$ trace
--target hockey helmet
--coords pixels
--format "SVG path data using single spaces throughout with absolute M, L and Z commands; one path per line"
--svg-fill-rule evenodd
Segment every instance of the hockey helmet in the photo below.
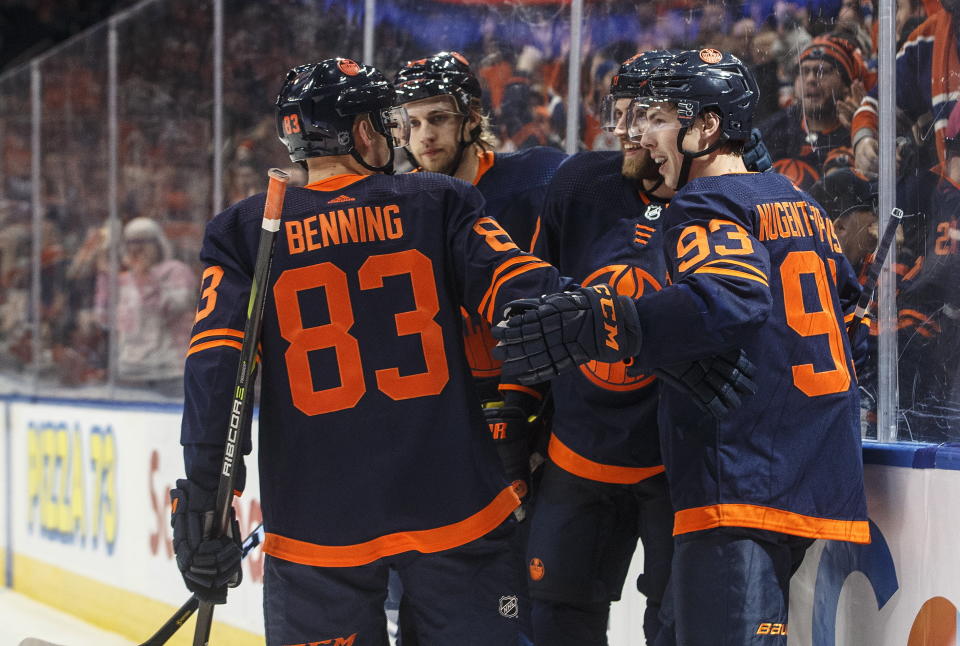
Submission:
M 371 167 L 362 160 L 356 150 L 352 130 L 357 115 L 369 113 L 374 129 L 386 138 L 392 147 L 404 146 L 410 132 L 404 109 L 395 106 L 395 91 L 384 75 L 375 68 L 343 58 L 333 58 L 316 63 L 302 65 L 289 70 L 276 102 L 276 125 L 279 138 L 287 148 L 292 161 L 299 162 L 314 157 L 351 154 L 367 168 L 377 171 L 389 170 L 385 167 Z
M 639 52 L 621 64 L 617 74 L 611 79 L 610 93 L 602 98 L 599 112 L 601 129 L 610 132 L 614 131 L 619 120 L 616 105 L 618 99 L 634 97 L 640 95 L 642 87 L 652 71 L 658 66 L 677 55 L 678 51 L 674 50 L 653 50 L 644 52 Z
M 714 110 L 720 115 L 720 129 L 726 139 L 744 141 L 750 140 L 753 114 L 759 98 L 759 88 L 749 68 L 735 56 L 712 49 L 685 51 L 660 65 L 650 74 L 648 83 L 644 85 L 643 95 L 652 99 L 675 103 L 682 130 L 689 127 L 700 114 L 707 110 Z
M 449 95 L 453 97 L 460 112 L 465 115 L 469 113 L 471 99 L 480 99 L 482 94 L 479 80 L 473 72 L 467 59 L 461 53 L 443 51 L 426 58 L 408 61 L 395 77 L 394 84 L 397 94 L 397 103 L 402 104 L 435 96 Z

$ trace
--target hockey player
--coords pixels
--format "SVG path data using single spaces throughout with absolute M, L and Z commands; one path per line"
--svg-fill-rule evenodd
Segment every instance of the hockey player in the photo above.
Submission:
M 530 593 L 533 598 L 535 644 L 592 646 L 605 644 L 610 603 L 619 598 L 638 539 L 643 542 L 644 568 L 638 586 L 646 597 L 644 624 L 646 643 L 652 643 L 659 630 L 658 611 L 667 580 L 672 549 L 672 511 L 659 448 L 656 419 L 659 384 L 651 375 L 628 376 L 626 362 L 603 363 L 592 361 L 551 381 L 554 414 L 546 464 L 533 514 L 528 556 Z M 665 51 L 652 51 L 634 56 L 620 66 L 600 109 L 601 127 L 620 138 L 621 151 L 580 152 L 562 164 L 550 185 L 534 252 L 585 286 L 605 282 L 629 298 L 660 289 L 666 284 L 667 269 L 662 247 L 662 212 L 673 191 L 665 186 L 648 151 L 630 140 L 626 125 L 628 108 L 652 68 L 673 55 Z
M 440 52 L 425 58 L 407 62 L 394 79 L 398 100 L 410 115 L 411 133 L 407 153 L 416 168 L 457 177 L 476 186 L 485 200 L 485 213 L 503 227 L 520 248 L 530 249 L 535 233 L 534 224 L 541 209 L 547 185 L 566 154 L 554 148 L 535 147 L 512 153 L 495 153 L 481 110 L 482 93 L 480 84 L 466 58 L 457 52 Z M 483 405 L 487 423 L 508 478 L 524 498 L 528 498 L 531 445 L 540 426 L 529 422 L 542 408 L 543 393 L 527 386 L 500 383 L 500 364 L 490 354 L 494 344 L 489 325 L 477 314 L 464 311 L 464 342 L 470 367 Z M 525 595 L 521 595 L 520 611 L 525 633 L 529 633 L 529 604 Z M 522 564 L 526 527 L 517 532 L 518 564 Z M 412 643 L 404 606 L 401 621 L 405 643 Z M 528 507 L 526 503 L 515 514 L 521 519 L 526 515 Z
M 508 548 L 512 524 L 504 522 L 520 502 L 502 474 L 465 361 L 459 323 L 461 305 L 489 320 L 510 298 L 558 289 L 557 271 L 518 248 L 500 226 L 482 214 L 482 196 L 470 185 L 434 172 L 392 176 L 393 146 L 405 143 L 406 112 L 395 106 L 395 90 L 378 70 L 340 57 L 291 69 L 277 99 L 277 130 L 292 159 L 308 168 L 308 186 L 288 189 L 268 286 L 261 338 L 260 483 L 265 528 L 264 607 L 267 645 L 338 642 L 385 646 L 388 642 L 383 606 L 389 569 L 400 573 L 422 645 L 516 644 L 518 573 Z M 207 267 L 186 366 L 186 395 L 182 429 L 186 475 L 172 492 L 176 559 L 189 588 L 205 599 L 224 599 L 227 583 L 239 573 L 237 535 L 212 540 L 202 530 L 213 506 L 227 424 L 264 199 L 262 193 L 232 206 L 209 222 L 200 256 Z
M 481 87 L 466 58 L 456 52 L 440 52 L 426 58 L 407 62 L 394 79 L 399 102 L 410 114 L 411 132 L 407 153 L 419 169 L 451 175 L 475 185 L 485 200 L 485 213 L 503 227 L 520 248 L 530 249 L 536 235 L 535 224 L 550 180 L 565 154 L 553 148 L 535 147 L 512 153 L 495 153 L 485 128 L 481 107 Z M 474 313 L 465 313 L 464 324 L 467 357 L 509 478 L 526 482 L 528 476 L 525 421 L 540 408 L 541 394 L 532 388 L 500 383 L 500 364 L 490 355 L 494 343 L 487 324 Z
M 661 443 L 674 509 L 675 550 L 664 615 L 675 617 L 676 643 L 686 646 L 786 643 L 789 579 L 815 538 L 865 543 L 870 540 L 862 478 L 857 393 L 850 347 L 844 328 L 844 310 L 855 302 L 860 290 L 829 220 L 814 200 L 777 174 L 747 174 L 739 153 L 749 133 L 758 90 L 750 72 L 736 57 L 711 49 L 684 52 L 654 71 L 647 86 L 641 142 L 658 164 L 667 185 L 678 189 L 663 217 L 671 285 L 635 300 L 615 293 L 608 285 L 595 285 L 512 305 L 513 316 L 494 332 L 501 339 L 505 373 L 519 373 L 525 381 L 547 377 L 593 359 L 609 361 L 631 357 L 642 367 L 667 367 L 694 391 L 711 385 L 699 380 L 713 355 L 742 347 L 756 366 L 756 391 L 720 418 L 703 414 L 688 393 L 663 387 L 659 411 Z M 691 370 L 675 371 L 676 364 L 690 365 Z

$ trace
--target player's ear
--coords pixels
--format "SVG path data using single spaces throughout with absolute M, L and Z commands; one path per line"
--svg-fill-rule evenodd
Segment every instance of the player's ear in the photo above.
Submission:
M 365 148 L 369 146 L 372 141 L 372 137 L 376 134 L 373 128 L 371 121 L 367 115 L 362 115 L 357 117 L 354 123 L 353 132 L 354 140 L 357 145 L 361 145 Z
M 712 141 L 721 136 L 721 119 L 719 114 L 711 110 L 707 110 L 701 115 L 703 138 Z

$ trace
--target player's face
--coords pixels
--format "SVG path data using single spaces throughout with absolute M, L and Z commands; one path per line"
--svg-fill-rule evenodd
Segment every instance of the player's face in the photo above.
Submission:
M 877 215 L 870 209 L 859 209 L 847 213 L 837 219 L 834 223 L 836 234 L 847 259 L 855 266 L 862 262 L 866 256 L 874 250 L 877 243 L 878 226 Z
M 802 101 L 804 111 L 811 113 L 817 117 L 824 115 L 834 114 L 836 110 L 836 103 L 843 100 L 850 92 L 840 72 L 834 64 L 826 60 L 807 59 L 801 63 L 799 76 L 796 88 Z
M 631 140 L 631 126 L 628 115 L 633 98 L 628 97 L 616 99 L 614 106 L 614 112 L 613 116 L 616 120 L 616 125 L 613 132 L 619 138 L 623 155 L 621 172 L 624 177 L 631 180 L 656 179 L 659 174 L 657 166 L 652 160 L 648 151 L 640 145 L 639 141 Z
M 451 174 L 457 170 L 451 166 L 456 163 L 464 116 L 456 111 L 456 104 L 451 96 L 437 96 L 405 104 L 410 120 L 410 138 L 409 149 L 424 170 Z
M 646 121 L 640 140 L 641 145 L 648 150 L 653 162 L 657 166 L 665 184 L 672 188 L 676 188 L 683 158 L 677 146 L 677 135 L 681 125 L 674 105 L 667 103 L 652 103 L 645 109 Z

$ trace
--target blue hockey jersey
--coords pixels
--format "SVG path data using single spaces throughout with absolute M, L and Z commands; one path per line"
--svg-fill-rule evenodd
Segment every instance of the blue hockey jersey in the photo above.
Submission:
M 674 285 L 636 301 L 644 336 L 639 365 L 656 366 L 700 357 L 739 347 L 756 366 L 758 391 L 720 422 L 700 411 L 686 396 L 671 388 L 663 388 L 660 405 L 661 443 L 671 489 L 677 534 L 722 526 L 760 528 L 799 536 L 869 542 L 863 482 L 857 387 L 843 315 L 858 298 L 860 288 L 823 209 L 781 175 L 744 173 L 694 179 L 675 195 L 665 214 L 665 246 Z
M 585 285 L 608 283 L 620 293 L 636 298 L 662 288 L 666 283 L 667 269 L 662 247 L 662 214 L 665 203 L 651 200 L 621 174 L 622 152 L 579 152 L 561 165 L 551 183 L 540 221 L 540 231 L 533 253 L 557 266 L 561 273 Z M 656 418 L 659 385 L 652 375 L 629 376 L 624 362 L 608 363 L 592 361 L 551 381 L 555 412 L 548 452 L 554 464 L 581 477 L 604 482 L 632 484 L 663 471 Z
M 548 185 L 559 164 L 567 157 L 558 149 L 540 146 L 511 153 L 484 152 L 480 157 L 480 163 L 474 184 L 486 200 L 485 213 L 503 227 L 522 250 L 531 249 L 537 220 Z M 492 357 L 491 349 L 495 344 L 488 325 L 476 315 L 464 311 L 464 339 L 469 365 L 483 397 L 497 400 L 496 388 L 501 373 L 500 362 Z
M 287 191 L 270 277 L 262 327 L 259 468 L 267 554 L 299 563 L 322 566 L 355 566 L 403 551 L 436 552 L 473 541 L 500 524 L 519 502 L 506 481 L 485 424 L 464 356 L 459 308 L 478 312 L 489 322 L 507 301 L 560 289 L 556 269 L 520 250 L 497 223 L 483 214 L 483 199 L 472 186 L 441 174 L 419 173 L 392 177 L 343 175 Z M 262 193 L 227 209 L 208 224 L 201 253 L 206 270 L 185 371 L 186 391 L 182 435 L 188 477 L 209 488 L 216 485 L 245 320 L 264 200 Z

